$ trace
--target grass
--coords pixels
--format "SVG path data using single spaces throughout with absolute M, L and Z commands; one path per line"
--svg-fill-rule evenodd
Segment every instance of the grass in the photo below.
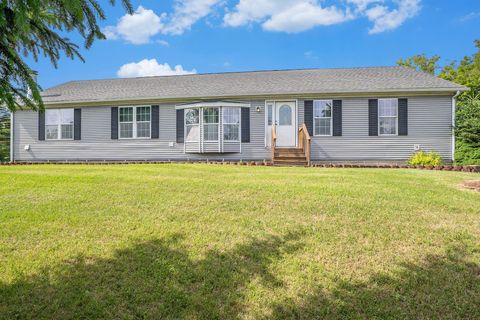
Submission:
M 359 319 L 480 319 L 480 194 L 462 189 L 459 184 L 466 179 L 479 179 L 479 174 L 412 170 L 244 167 L 174 164 L 168 165 L 50 165 L 0 167 L 0 318 L 84 318 L 249 319 Z

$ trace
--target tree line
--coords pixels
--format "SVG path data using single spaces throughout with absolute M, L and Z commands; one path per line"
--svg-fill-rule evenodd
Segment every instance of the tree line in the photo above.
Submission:
M 468 91 L 461 94 L 457 99 L 456 119 L 455 128 L 456 144 L 455 157 L 457 164 L 475 164 L 480 165 L 480 40 L 475 40 L 475 45 L 477 52 L 469 56 L 465 56 L 462 60 L 453 62 L 441 68 L 438 63 L 441 57 L 437 55 L 429 57 L 423 54 L 416 55 L 405 60 L 401 59 L 397 61 L 397 65 L 407 66 L 439 77 L 468 87 Z

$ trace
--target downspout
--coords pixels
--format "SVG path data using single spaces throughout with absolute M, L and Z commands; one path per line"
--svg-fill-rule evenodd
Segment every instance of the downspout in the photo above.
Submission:
M 457 98 L 460 94 L 462 92 L 458 91 L 457 91 L 455 95 L 452 98 L 452 162 L 456 161 L 455 160 L 455 146 L 456 142 L 455 137 L 455 123 L 456 117 L 455 119 L 456 108 L 456 104 Z
M 14 161 L 14 142 L 13 144 L 14 136 L 14 113 L 13 110 L 10 114 L 10 162 L 13 163 Z

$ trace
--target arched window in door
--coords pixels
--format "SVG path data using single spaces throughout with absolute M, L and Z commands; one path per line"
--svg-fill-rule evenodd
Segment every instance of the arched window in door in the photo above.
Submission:
M 286 104 L 283 104 L 279 109 L 279 125 L 292 125 L 292 110 L 290 106 Z

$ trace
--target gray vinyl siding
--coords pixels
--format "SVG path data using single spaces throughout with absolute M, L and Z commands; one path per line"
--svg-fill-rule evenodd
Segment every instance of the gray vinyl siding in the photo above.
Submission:
M 82 139 L 65 141 L 38 141 L 38 113 L 31 111 L 19 111 L 15 113 L 14 134 L 14 152 L 16 161 L 77 160 L 201 160 L 205 159 L 216 160 L 268 160 L 271 153 L 265 148 L 264 127 L 264 100 L 259 101 L 248 101 L 251 105 L 250 119 L 251 133 L 251 142 L 247 143 L 230 142 L 224 145 L 224 153 L 218 154 L 218 143 L 206 143 L 203 150 L 211 153 L 203 154 L 194 154 L 200 151 L 199 144 L 188 144 L 188 153 L 185 152 L 183 143 L 176 143 L 176 113 L 174 104 L 160 104 L 159 115 L 159 139 L 111 139 L 111 107 L 82 107 Z M 29 152 L 24 149 L 24 145 L 30 145 Z M 256 112 L 257 105 L 261 107 L 261 112 Z M 168 147 L 173 142 L 175 147 Z
M 441 96 L 437 97 L 408 97 L 408 136 L 369 136 L 368 129 L 368 98 L 355 98 L 343 99 L 343 129 L 342 136 L 332 137 L 317 136 L 312 138 L 312 161 L 335 160 L 407 160 L 414 151 L 414 144 L 419 144 L 421 149 L 429 151 L 434 150 L 440 153 L 443 158 L 448 161 L 452 159 L 451 149 L 452 145 L 452 127 L 451 122 L 452 116 L 451 107 L 452 99 L 448 96 Z
M 77 160 L 199 160 L 203 159 L 218 160 L 270 160 L 271 151 L 265 148 L 265 100 L 247 101 L 251 104 L 250 117 L 250 143 L 241 143 L 229 142 L 224 144 L 222 154 L 216 153 L 218 144 L 204 146 L 213 153 L 195 154 L 199 151 L 199 144 L 189 144 L 187 154 L 183 143 L 176 143 L 176 113 L 174 104 L 160 104 L 159 115 L 159 139 L 151 139 L 111 140 L 111 107 L 82 107 L 82 139 L 66 141 L 38 141 L 38 113 L 30 111 L 19 111 L 14 114 L 14 158 L 18 161 Z M 408 97 L 408 136 L 368 136 L 368 98 L 346 98 L 330 97 L 343 100 L 343 129 L 342 136 L 332 137 L 312 137 L 312 161 L 370 160 L 405 160 L 413 153 L 413 144 L 419 144 L 423 150 L 436 150 L 447 161 L 452 159 L 451 96 L 425 96 L 423 97 Z M 298 101 L 298 125 L 304 122 L 304 99 Z M 24 150 L 24 145 L 30 145 L 30 151 Z M 261 112 L 255 111 L 258 105 Z M 173 141 L 174 147 L 168 147 Z

